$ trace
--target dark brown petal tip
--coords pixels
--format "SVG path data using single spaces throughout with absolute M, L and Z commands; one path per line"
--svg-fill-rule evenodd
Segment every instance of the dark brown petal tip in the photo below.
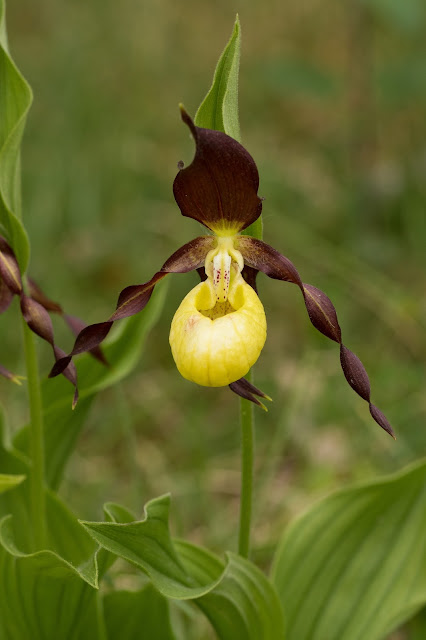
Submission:
M 14 374 L 7 369 L 1 365 L 0 366 L 0 376 L 1 376 L 15 383 L 16 384 L 21 385 L 22 383 L 21 381 L 25 379 L 23 376 L 19 376 Z
M 196 150 L 192 163 L 186 168 L 180 170 L 174 181 L 173 192 L 182 215 L 195 219 L 216 233 L 237 233 L 252 224 L 261 214 L 262 202 L 257 193 L 259 182 L 257 167 L 252 157 L 241 144 L 223 132 L 196 127 L 187 112 L 181 107 L 182 119 L 189 128 L 194 138 Z
M 330 299 L 320 290 L 310 284 L 303 284 L 295 267 L 290 261 L 264 242 L 247 236 L 239 236 L 235 242 L 235 246 L 242 254 L 246 265 L 263 272 L 272 278 L 290 282 L 297 285 L 303 294 L 305 305 L 311 322 L 315 328 L 327 337 L 340 345 L 340 357 L 342 369 L 346 379 L 349 384 L 361 398 L 368 402 L 371 415 L 380 426 L 394 438 L 394 433 L 387 419 L 381 411 L 370 402 L 370 382 L 364 367 L 358 357 L 342 344 L 341 332 L 335 308 Z
M 267 400 L 272 401 L 272 399 L 259 389 L 252 384 L 244 378 L 242 378 L 230 384 L 229 387 L 232 391 L 241 397 L 255 404 L 267 412 L 267 407 L 255 396 L 258 396 Z
M 152 294 L 155 285 L 169 273 L 185 273 L 197 269 L 204 263 L 207 253 L 216 246 L 217 239 L 212 236 L 200 236 L 181 247 L 165 262 L 160 271 L 155 274 L 151 280 L 143 284 L 126 287 L 120 294 L 115 311 L 106 322 L 85 326 L 78 334 L 72 351 L 68 355 L 58 358 L 48 377 L 55 377 L 64 371 L 70 363 L 73 356 L 89 351 L 93 352 L 107 336 L 115 321 L 134 315 L 144 309 Z

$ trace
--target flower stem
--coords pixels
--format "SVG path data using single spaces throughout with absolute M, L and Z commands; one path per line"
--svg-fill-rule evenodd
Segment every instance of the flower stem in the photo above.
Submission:
M 248 559 L 250 548 L 250 536 L 252 509 L 253 477 L 254 447 L 254 418 L 253 411 L 254 405 L 249 401 L 241 398 L 240 407 L 241 441 L 241 482 L 240 505 L 239 542 L 239 554 Z M 252 378 L 251 373 L 245 377 L 249 380 Z
M 44 445 L 43 422 L 41 391 L 35 340 L 34 335 L 23 320 L 24 343 L 30 416 L 30 448 L 32 464 L 29 476 L 31 507 L 31 519 L 33 530 L 33 544 L 36 549 L 43 549 L 46 545 L 46 512 L 44 478 Z

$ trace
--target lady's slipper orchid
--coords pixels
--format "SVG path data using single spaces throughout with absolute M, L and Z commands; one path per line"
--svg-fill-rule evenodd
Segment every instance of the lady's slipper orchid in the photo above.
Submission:
M 73 350 L 68 356 L 58 358 L 50 376 L 58 375 L 68 366 L 73 356 L 97 347 L 107 335 L 115 321 L 136 314 L 146 306 L 156 283 L 170 273 L 185 273 L 197 269 L 202 281 L 184 298 L 173 319 L 170 334 L 170 343 L 174 359 L 182 376 L 204 386 L 229 386 L 237 394 L 263 407 L 257 397 L 268 398 L 265 394 L 243 378 L 259 357 L 266 338 L 266 322 L 264 310 L 256 292 L 256 276 L 260 270 L 271 278 L 296 284 L 301 290 L 311 323 L 323 334 L 340 345 L 341 366 L 348 383 L 369 405 L 371 415 L 380 426 L 393 436 L 392 428 L 383 413 L 370 403 L 370 386 L 367 374 L 360 360 L 341 343 L 341 332 L 334 307 L 326 295 L 311 285 L 303 284 L 297 270 L 290 261 L 264 242 L 241 233 L 261 215 L 262 201 L 257 195 L 259 179 L 256 163 L 241 144 L 222 132 L 196 127 L 187 113 L 182 109 L 182 118 L 192 133 L 196 146 L 194 161 L 186 169 L 181 162 L 173 187 L 174 196 L 182 214 L 200 222 L 214 234 L 198 237 L 176 251 L 147 283 L 126 287 L 120 294 L 116 309 L 108 321 L 84 328 L 77 337 Z
M 22 316 L 30 329 L 36 334 L 51 345 L 56 359 L 60 358 L 66 355 L 54 342 L 53 327 L 49 312 L 61 315 L 76 336 L 86 325 L 79 319 L 64 313 L 60 305 L 50 300 L 36 284 L 33 280 L 27 277 L 27 293 L 25 292 L 18 262 L 13 250 L 4 237 L 0 235 L 0 313 L 6 312 L 15 295 L 19 297 Z M 74 363 L 70 363 L 61 371 L 64 375 L 75 387 L 73 406 L 78 402 L 77 375 Z M 22 376 L 17 376 L 0 364 L 0 375 L 20 385 Z M 106 361 L 101 350 L 97 347 L 91 351 L 93 356 L 105 364 Z

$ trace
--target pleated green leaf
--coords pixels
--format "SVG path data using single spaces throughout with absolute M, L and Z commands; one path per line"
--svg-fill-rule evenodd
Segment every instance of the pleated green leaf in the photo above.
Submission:
M 26 482 L 1 497 L 1 511 L 9 510 L 13 515 L 5 515 L 0 522 L 0 633 L 0 637 L 9 640 L 22 640 L 27 637 L 36 640 L 56 639 L 60 630 L 61 637 L 79 640 L 101 640 L 97 609 L 97 587 L 99 575 L 97 559 L 97 547 L 72 515 L 55 495 L 48 492 L 46 496 L 48 531 L 48 548 L 38 551 L 32 551 L 31 529 L 29 513 L 30 497 Z
M 141 640 L 145 639 L 172 640 L 176 638 L 171 627 L 168 602 L 151 584 L 147 584 L 143 589 L 136 592 L 124 591 L 117 591 L 107 594 L 103 600 L 103 606 L 108 640 Z
M 397 474 L 363 486 L 341 491 L 324 499 L 291 525 L 285 534 L 276 556 L 272 576 L 283 606 L 288 640 L 380 640 L 420 609 L 426 601 L 426 461 Z
M 86 353 L 78 361 L 78 372 L 80 384 L 80 400 L 75 410 L 71 410 L 72 387 L 62 376 L 52 379 L 45 380 L 42 387 L 45 425 L 46 479 L 51 488 L 58 489 L 66 463 L 74 448 L 77 439 L 93 400 L 97 393 L 117 383 L 128 375 L 140 361 L 142 348 L 149 332 L 159 317 L 163 306 L 167 290 L 167 283 L 160 283 L 155 289 L 149 304 L 143 312 L 122 322 L 114 333 L 111 339 L 103 348 L 110 366 L 106 367 Z M 25 425 L 16 435 L 13 442 L 14 446 L 24 454 L 28 454 L 29 446 L 29 426 Z
M 29 258 L 29 241 L 25 230 L 20 221 L 21 211 L 20 178 L 20 145 L 25 125 L 27 114 L 32 102 L 32 93 L 29 86 L 13 62 L 8 49 L 5 19 L 5 0 L 0 0 L 0 231 L 7 237 L 17 256 L 22 272 L 26 269 Z
M 194 122 L 199 127 L 222 131 L 239 141 L 240 137 L 240 130 L 238 112 L 238 80 L 241 40 L 239 20 L 237 16 L 232 34 L 217 64 L 211 88 L 197 111 Z
M 250 562 L 234 554 L 227 554 L 226 563 L 207 551 L 184 542 L 173 542 L 169 534 L 168 520 L 170 501 L 168 495 L 148 502 L 145 508 L 145 520 L 126 524 L 87 522 L 83 523 L 96 541 L 107 550 L 134 564 L 147 574 L 158 591 L 168 598 L 182 600 L 193 600 L 209 619 L 221 640 L 229 640 L 237 638 L 243 640 L 279 640 L 284 637 L 282 613 L 278 597 L 272 585 L 261 571 Z

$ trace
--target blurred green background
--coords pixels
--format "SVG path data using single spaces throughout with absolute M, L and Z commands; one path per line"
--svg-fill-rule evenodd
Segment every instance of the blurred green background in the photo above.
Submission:
M 92 323 L 105 319 L 113 310 L 118 292 L 126 285 L 147 281 L 176 248 L 201 232 L 198 223 L 181 217 L 170 189 L 180 160 L 191 161 L 194 146 L 178 116 L 179 101 L 193 114 L 210 86 L 215 63 L 231 32 L 237 10 L 240 15 L 243 40 L 240 80 L 240 114 L 243 142 L 258 163 L 264 207 L 264 238 L 296 264 L 304 280 L 324 290 L 337 307 L 345 343 L 361 357 L 371 378 L 373 401 L 386 413 L 399 437 L 395 443 L 370 419 L 367 405 L 349 388 L 340 369 L 338 347 L 312 329 L 297 287 L 259 277 L 259 289 L 268 317 L 268 341 L 256 368 L 256 383 L 275 399 L 267 414 L 257 410 L 256 501 L 254 515 L 254 559 L 266 568 L 283 525 L 304 507 L 332 489 L 398 469 L 425 453 L 425 295 L 426 53 L 424 44 L 426 5 L 422 0 L 375 0 L 264 2 L 141 0 L 15 0 L 8 3 L 9 37 L 14 58 L 36 94 L 23 145 L 24 212 L 32 243 L 31 275 L 70 312 Z M 140 512 L 146 499 L 173 491 L 173 532 L 216 550 L 236 547 L 239 482 L 238 400 L 226 389 L 203 389 L 180 378 L 168 347 L 169 323 L 181 299 L 198 279 L 193 275 L 171 277 L 164 314 L 149 339 L 137 370 L 119 389 L 99 396 L 69 467 L 62 492 L 79 516 L 97 519 L 104 500 L 117 500 Z M 22 368 L 20 337 L 13 314 L 0 318 L 3 335 L 1 361 L 14 371 Z M 7 401 L 10 422 L 17 424 L 25 415 L 23 392 L 0 380 L 0 398 Z M 66 349 L 73 341 L 57 323 L 58 342 Z M 50 369 L 51 353 L 40 344 L 44 374 Z

